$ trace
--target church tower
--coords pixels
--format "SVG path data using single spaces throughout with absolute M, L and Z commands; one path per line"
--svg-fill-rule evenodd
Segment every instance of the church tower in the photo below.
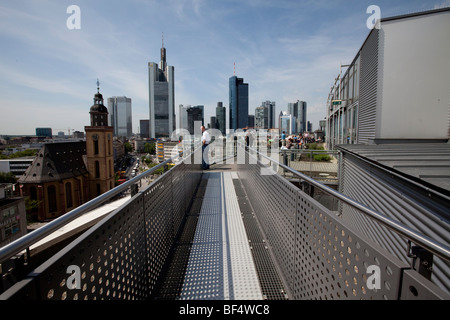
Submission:
M 99 83 L 97 79 L 97 92 L 94 97 L 94 103 L 90 109 L 90 126 L 85 126 L 86 138 L 86 151 L 89 176 L 89 190 L 90 200 L 113 188 L 115 179 L 114 174 L 113 145 L 113 127 L 108 125 L 108 111 L 103 102 L 103 97 L 99 91 Z

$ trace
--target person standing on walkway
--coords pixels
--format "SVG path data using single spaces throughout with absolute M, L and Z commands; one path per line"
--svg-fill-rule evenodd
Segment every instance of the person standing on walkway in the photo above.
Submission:
M 202 168 L 203 170 L 207 170 L 209 169 L 209 165 L 208 154 L 209 148 L 207 148 L 211 140 L 210 136 L 209 134 L 204 126 L 201 126 L 202 134 L 202 140 L 201 138 L 202 144 Z

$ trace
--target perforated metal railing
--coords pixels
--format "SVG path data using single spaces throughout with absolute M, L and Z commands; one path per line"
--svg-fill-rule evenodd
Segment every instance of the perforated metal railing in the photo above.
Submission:
M 180 228 L 183 219 L 201 177 L 201 147 L 179 162 L 169 171 L 162 175 L 143 191 L 137 193 L 128 201 L 84 233 L 79 237 L 2 294 L 0 299 L 67 300 L 78 299 L 82 300 L 111 299 L 139 300 L 151 298 L 161 278 L 168 260 L 169 251 Z M 30 234 L 20 242 L 12 244 L 12 248 L 2 248 L 2 261 L 53 230 L 73 219 L 90 208 L 135 183 L 147 174 L 127 182 L 121 187 L 95 199 L 93 204 L 88 203 L 70 215 L 55 222 L 46 230 L 42 230 L 39 237 Z M 158 165 L 155 169 L 174 160 L 173 158 Z M 148 174 L 155 170 L 150 170 Z
M 280 271 L 289 299 L 450 299 L 448 294 L 420 275 L 407 264 L 353 230 L 333 213 L 281 176 L 267 169 L 274 164 L 283 166 L 275 161 L 268 165 L 259 160 L 270 159 L 240 145 L 237 149 L 237 172 L 270 250 Z M 110 214 L 1 295 L 0 299 L 128 299 L 133 300 L 152 299 L 168 267 L 170 251 L 202 175 L 200 148 L 159 178 L 144 190 L 135 194 L 128 202 Z M 396 230 L 406 238 L 421 245 L 442 258 L 449 260 L 449 251 L 447 247 L 381 217 L 364 207 L 288 167 L 284 168 L 297 175 L 303 180 L 331 193 L 369 215 L 376 220 Z M 2 258 L 12 255 L 2 250 Z
M 450 254 L 449 247 L 414 231 L 348 198 L 334 190 L 250 148 L 240 146 L 241 159 L 238 166 L 238 174 L 252 203 L 256 215 L 283 275 L 291 299 L 450 299 L 448 292 L 440 288 L 422 276 L 409 265 L 354 230 L 338 217 L 335 212 L 330 211 L 307 194 L 277 174 L 275 169 L 271 174 L 267 169 L 279 166 L 297 176 L 305 182 L 319 188 L 358 210 L 380 224 L 391 229 L 403 237 L 407 241 L 411 241 L 449 262 Z

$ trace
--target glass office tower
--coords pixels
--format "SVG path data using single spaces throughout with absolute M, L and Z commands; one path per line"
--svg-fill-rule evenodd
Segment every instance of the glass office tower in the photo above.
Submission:
M 174 88 L 174 66 L 168 66 L 166 62 L 166 50 L 163 45 L 161 49 L 161 60 L 159 65 L 153 62 L 148 62 L 149 74 L 149 106 L 150 116 L 149 118 L 150 126 L 149 130 L 150 134 L 150 138 L 170 137 L 175 128 L 175 99 Z
M 238 78 L 235 76 L 229 77 L 229 127 L 234 130 L 248 127 L 248 106 L 249 102 L 248 93 L 248 84 L 244 82 L 242 78 Z
M 111 97 L 107 99 L 107 103 L 110 117 L 109 121 L 113 129 L 114 136 L 118 137 L 122 137 L 131 138 L 132 134 L 132 102 L 131 98 L 123 97 Z

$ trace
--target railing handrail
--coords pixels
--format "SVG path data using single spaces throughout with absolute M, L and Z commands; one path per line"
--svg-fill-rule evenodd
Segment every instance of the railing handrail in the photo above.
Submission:
M 127 189 L 132 185 L 169 163 L 173 163 L 174 160 L 181 157 L 179 154 L 172 157 L 142 173 L 106 192 L 68 212 L 37 229 L 0 248 L 0 264 L 17 254 L 28 248 L 32 245 L 89 211 L 97 207 Z M 184 160 L 193 153 L 190 153 L 182 159 Z
M 340 193 L 332 188 L 327 186 L 320 182 L 313 179 L 302 173 L 297 171 L 262 153 L 248 146 L 248 149 L 255 152 L 261 156 L 274 163 L 311 184 L 363 213 L 372 219 L 374 219 L 396 233 L 404 237 L 443 259 L 450 263 L 450 247 L 425 235 L 424 235 L 409 227 L 362 204 Z M 240 142 L 241 145 L 244 145 Z

